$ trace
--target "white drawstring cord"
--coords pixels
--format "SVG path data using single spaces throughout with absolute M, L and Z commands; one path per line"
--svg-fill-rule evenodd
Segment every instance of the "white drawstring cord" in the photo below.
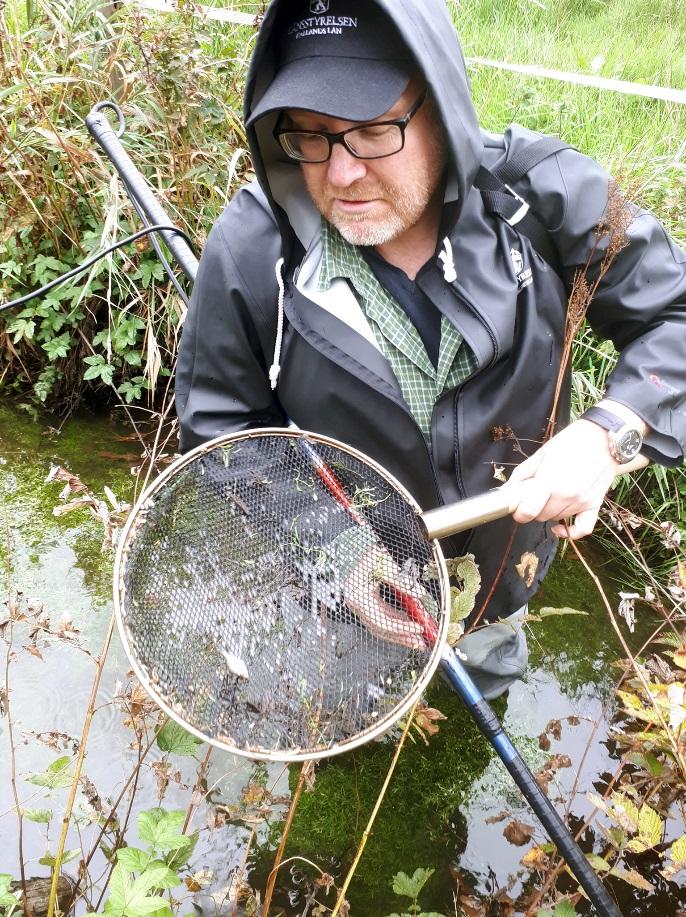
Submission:
M 440 251 L 439 258 L 443 265 L 444 280 L 448 283 L 453 283 L 457 278 L 453 256 L 452 246 L 449 238 L 446 236 L 443 241 L 444 251 Z
M 272 391 L 276 389 L 278 378 L 280 371 L 280 360 L 283 334 L 284 312 L 283 301 L 284 303 L 285 290 L 282 272 L 284 263 L 284 259 L 280 257 L 275 266 L 275 272 L 279 291 L 277 311 L 277 330 L 273 360 L 272 364 L 269 370 L 269 377 Z

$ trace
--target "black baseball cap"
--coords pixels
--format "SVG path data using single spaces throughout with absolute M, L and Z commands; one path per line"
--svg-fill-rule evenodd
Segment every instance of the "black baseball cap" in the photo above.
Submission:
M 269 112 L 285 108 L 300 108 L 351 121 L 370 121 L 385 113 L 403 93 L 416 67 L 415 61 L 392 20 L 373 0 L 310 0 L 293 3 L 285 1 L 282 6 L 282 13 L 271 33 L 276 39 L 277 69 L 273 80 L 248 117 L 248 125 Z

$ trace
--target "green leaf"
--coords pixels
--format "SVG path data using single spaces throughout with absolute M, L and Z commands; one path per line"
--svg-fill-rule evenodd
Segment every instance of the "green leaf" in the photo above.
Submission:
M 81 855 L 81 851 L 80 847 L 75 849 L 67 850 L 63 851 L 63 854 L 61 858 L 61 863 L 65 864 L 75 859 Z M 39 858 L 38 862 L 43 865 L 54 867 L 58 860 L 48 851 L 45 855 Z
M 51 810 L 47 809 L 23 809 L 23 816 L 30 821 L 38 823 L 44 823 L 46 824 L 50 822 L 53 814 Z
M 84 358 L 84 361 L 89 367 L 85 372 L 83 377 L 86 381 L 99 378 L 107 385 L 112 385 L 114 368 L 112 364 L 107 363 L 104 356 L 100 354 Z
M 159 851 L 178 850 L 185 847 L 189 844 L 189 837 L 180 833 L 185 819 L 185 814 L 182 810 L 168 811 L 161 808 L 155 808 L 139 814 L 138 819 L 139 832 L 141 839 L 149 843 L 152 849 Z
M 686 865 L 686 833 L 673 842 L 669 851 L 672 860 L 675 864 L 677 863 Z
M 182 880 L 175 870 L 171 868 L 165 863 L 159 860 L 155 860 L 150 863 L 140 877 L 145 878 L 152 882 L 150 888 L 161 889 L 170 889 L 180 884 Z
M 71 336 L 69 332 L 64 333 L 47 341 L 42 346 L 50 360 L 67 357 L 71 346 L 72 340 Z
M 590 864 L 597 873 L 607 872 L 611 868 L 609 863 L 602 857 L 596 854 L 592 853 L 590 854 L 586 854 L 586 858 Z
M 31 319 L 20 318 L 16 318 L 7 325 L 7 333 L 14 334 L 13 343 L 18 343 L 23 339 L 32 340 L 35 332 L 35 321 Z
M 178 870 L 188 862 L 192 855 L 198 840 L 199 835 L 197 831 L 192 834 L 184 836 L 187 842 L 186 845 L 180 847 L 167 853 L 164 858 L 165 863 L 173 870 Z
M 133 881 L 125 868 L 118 863 L 113 870 L 111 876 L 109 897 L 104 907 L 104 912 L 119 917 L 147 917 L 157 911 L 168 906 L 168 902 L 162 896 L 151 896 L 147 894 L 153 886 L 150 882 L 151 876 L 143 876 Z
M 133 279 L 140 279 L 143 287 L 147 289 L 150 286 L 153 279 L 160 281 L 164 279 L 164 270 L 161 264 L 157 261 L 145 261 L 141 263 L 138 271 L 132 275 Z
M 563 901 L 558 903 L 554 912 L 554 917 L 576 917 L 577 913 L 575 908 L 569 901 Z
M 152 856 L 148 853 L 137 848 L 126 846 L 118 849 L 116 855 L 118 864 L 120 864 L 130 872 L 143 872 L 152 860 Z
M 68 768 L 71 763 L 71 756 L 64 756 L 55 760 L 44 772 L 33 774 L 25 778 L 28 783 L 53 789 L 70 786 L 74 777 Z
M 584 616 L 588 616 L 588 612 L 571 608 L 572 607 L 545 607 L 538 610 L 538 615 L 542 618 L 552 616 L 566 616 L 571 615 Z
M 429 869 L 417 868 L 411 878 L 404 872 L 399 872 L 394 876 L 392 884 L 393 890 L 397 895 L 408 897 L 413 900 L 417 899 L 422 889 L 435 870 L 433 868 Z
M 167 752 L 184 756 L 193 756 L 201 742 L 201 741 L 192 735 L 175 722 L 169 719 L 160 731 L 157 738 L 157 745 L 163 752 Z
M 663 832 L 663 822 L 658 813 L 646 804 L 643 804 L 638 813 L 638 836 L 630 841 L 627 846 L 632 852 L 641 853 L 656 846 L 662 840 Z

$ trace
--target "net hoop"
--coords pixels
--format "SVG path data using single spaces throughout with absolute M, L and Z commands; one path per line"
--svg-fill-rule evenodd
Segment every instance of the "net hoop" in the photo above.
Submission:
M 264 427 L 217 437 L 200 445 L 174 461 L 145 489 L 135 504 L 124 526 L 117 545 L 113 574 L 113 599 L 116 624 L 127 657 L 136 676 L 144 689 L 165 714 L 196 738 L 217 748 L 248 759 L 278 763 L 291 763 L 324 759 L 359 747 L 385 733 L 408 712 L 426 689 L 441 661 L 450 622 L 450 589 L 446 564 L 437 539 L 429 542 L 440 585 L 440 601 L 437 639 L 424 666 L 411 689 L 393 709 L 374 724 L 342 742 L 333 743 L 327 749 L 261 750 L 246 749 L 208 735 L 198 728 L 164 698 L 156 688 L 151 674 L 140 661 L 134 647 L 127 621 L 124 580 L 128 555 L 138 529 L 143 527 L 147 509 L 153 504 L 156 496 L 186 467 L 215 449 L 263 437 L 302 438 L 315 447 L 319 444 L 339 449 L 366 465 L 387 482 L 420 517 L 422 510 L 407 489 L 384 468 L 364 453 L 330 437 L 292 429 Z

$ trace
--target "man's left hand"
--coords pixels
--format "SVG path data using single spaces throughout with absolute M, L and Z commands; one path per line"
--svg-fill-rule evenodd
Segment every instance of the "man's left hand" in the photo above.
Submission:
M 616 475 L 636 470 L 648 464 L 648 460 L 640 455 L 625 466 L 620 464 L 610 456 L 607 432 L 595 423 L 579 419 L 553 437 L 512 472 L 509 482 L 523 482 L 522 495 L 512 517 L 518 522 L 543 521 L 569 519 L 568 523 L 560 522 L 552 527 L 552 532 L 558 537 L 576 539 L 590 534 L 594 529 L 602 502 Z M 617 413 L 614 402 L 604 401 L 602 406 Z M 639 425 L 645 427 L 641 419 L 629 412 Z M 624 417 L 628 410 L 622 406 Z

